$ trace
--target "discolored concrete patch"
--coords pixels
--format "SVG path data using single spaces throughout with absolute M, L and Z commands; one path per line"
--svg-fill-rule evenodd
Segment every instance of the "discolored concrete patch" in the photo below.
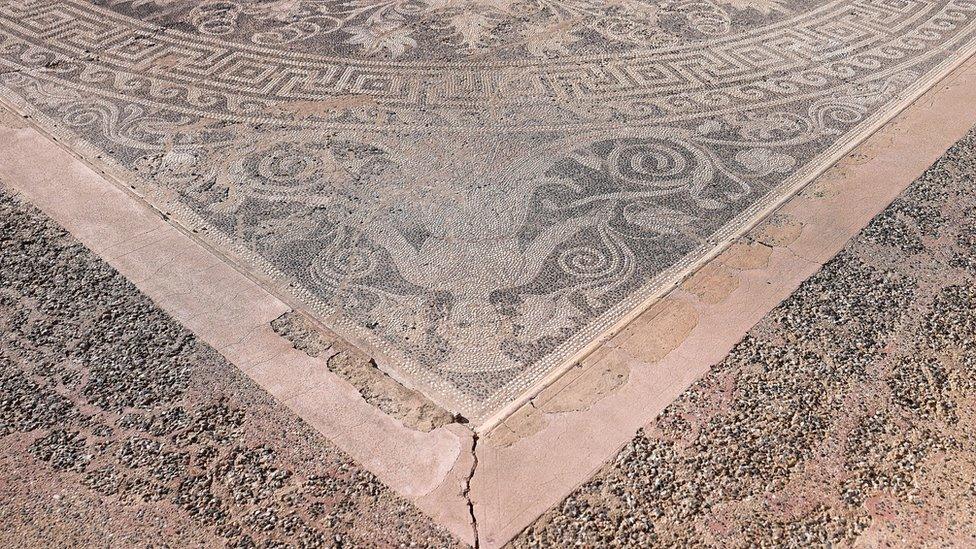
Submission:
M 750 236 L 754 241 L 770 247 L 779 247 L 788 246 L 799 238 L 803 230 L 803 223 L 784 214 L 775 214 L 762 222 Z M 824 191 L 825 188 L 830 189 L 829 185 L 822 183 L 807 191 L 810 195 L 820 199 L 830 196 L 835 196 Z M 862 153 L 858 152 L 855 158 L 854 165 L 861 165 L 866 162 Z
M 770 244 L 765 242 L 744 240 L 737 242 L 684 281 L 681 286 L 682 289 L 694 295 L 701 301 L 706 303 L 715 304 L 725 300 L 740 284 L 739 272 L 763 268 L 767 266 L 774 246 L 783 246 L 787 244 Z
M 290 311 L 272 321 L 274 331 L 292 342 L 296 348 L 313 357 L 322 357 L 329 369 L 353 385 L 367 402 L 412 428 L 425 432 L 457 422 L 458 418 L 435 404 L 419 391 L 407 388 L 377 368 L 374 362 L 357 350 L 316 324 L 309 317 Z

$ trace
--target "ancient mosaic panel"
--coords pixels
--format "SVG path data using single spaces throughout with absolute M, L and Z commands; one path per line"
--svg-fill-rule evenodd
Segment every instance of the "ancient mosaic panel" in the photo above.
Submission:
M 276 287 L 297 297 L 326 324 L 373 354 L 385 369 L 477 422 L 489 416 L 576 355 L 818 172 L 974 49 L 976 6 L 971 0 L 476 0 L 0 0 L 0 85 L 6 100 L 96 165 L 102 165 L 164 212 Z

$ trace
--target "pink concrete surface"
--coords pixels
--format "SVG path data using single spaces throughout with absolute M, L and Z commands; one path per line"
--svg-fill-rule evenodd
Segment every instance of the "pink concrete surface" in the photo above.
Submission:
M 270 322 L 291 307 L 112 181 L 110 175 L 101 175 L 38 132 L 0 117 L 0 181 L 22 194 L 137 285 L 139 289 L 370 471 L 469 544 L 475 542 L 467 498 L 473 502 L 481 547 L 499 547 L 588 478 L 627 441 L 715 363 L 760 319 L 835 253 L 976 121 L 976 64 L 970 60 L 779 210 L 777 216 L 793 229 L 787 239 L 764 236 L 762 224 L 745 238 L 768 243 L 772 251 L 757 265 L 739 265 L 723 253 L 695 275 L 711 294 L 686 284 L 665 297 L 694 311 L 694 325 L 675 346 L 656 355 L 662 337 L 652 318 L 643 315 L 583 361 L 581 369 L 624 366 L 626 380 L 576 409 L 545 413 L 543 403 L 526 411 L 531 428 L 515 432 L 500 444 L 494 432 L 482 433 L 472 456 L 473 434 L 467 427 L 455 424 L 426 433 L 412 430 L 365 402 L 351 385 L 329 372 L 323 362 L 298 351 L 271 329 Z M 518 428 L 514 419 L 498 429 Z
M 365 402 L 353 386 L 330 372 L 323 361 L 300 352 L 273 331 L 269 322 L 289 310 L 288 306 L 172 225 L 134 196 L 127 194 L 33 129 L 0 126 L 0 181 L 23 195 L 108 262 L 162 308 L 224 356 L 394 490 L 410 500 L 468 544 L 474 542 L 466 500 L 462 495 L 470 467 L 471 432 L 454 425 L 424 433 L 410 429 Z

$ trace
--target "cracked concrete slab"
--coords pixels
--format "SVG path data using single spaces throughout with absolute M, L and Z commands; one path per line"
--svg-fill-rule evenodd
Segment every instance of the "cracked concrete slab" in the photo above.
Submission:
M 106 546 L 111 547 L 173 546 L 190 547 L 290 545 L 299 546 L 419 546 L 460 547 L 461 543 L 288 409 L 146 297 L 135 286 L 0 181 L 0 441 L 0 547 Z
M 448 486 L 456 465 L 466 470 L 461 455 L 470 447 L 468 429 L 449 425 L 425 433 L 408 427 L 366 402 L 353 385 L 331 373 L 325 361 L 294 349 L 291 343 L 274 332 L 270 323 L 292 308 L 169 224 L 157 213 L 105 180 L 34 130 L 3 127 L 0 131 L 0 178 L 41 208 L 93 251 L 109 250 L 107 261 L 177 320 L 240 367 L 244 372 L 388 485 L 440 521 L 460 539 L 472 541 L 465 498 Z M 39 173 L 38 166 L 55 167 Z M 147 235 L 154 244 L 146 246 Z

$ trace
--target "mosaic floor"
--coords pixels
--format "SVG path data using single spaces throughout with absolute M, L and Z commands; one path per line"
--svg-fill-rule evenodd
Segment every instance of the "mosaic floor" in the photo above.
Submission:
M 0 94 L 42 128 L 279 292 L 292 296 L 328 326 L 373 356 L 385 370 L 477 424 L 586 351 L 593 341 L 629 320 L 646 304 L 788 197 L 974 50 L 976 43 L 976 5 L 964 0 L 803 2 L 769 0 L 595 1 L 306 0 L 228 1 L 133 0 L 0 0 Z

